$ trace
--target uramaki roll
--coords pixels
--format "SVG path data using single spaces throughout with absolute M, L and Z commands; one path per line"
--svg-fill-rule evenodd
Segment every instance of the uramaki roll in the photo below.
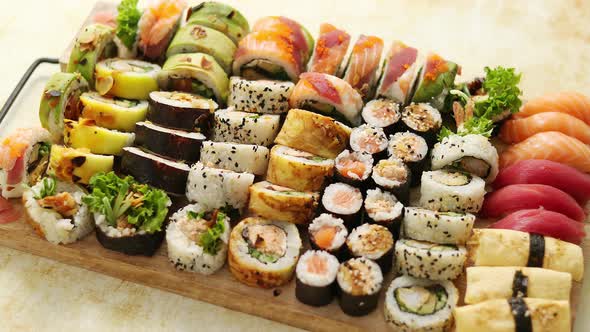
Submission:
M 95 71 L 96 79 L 95 86 L 97 91 L 102 95 L 112 95 L 120 98 L 146 100 L 150 92 L 158 90 L 157 75 L 161 69 L 158 65 L 143 61 L 130 59 L 110 58 L 97 63 Z
M 111 130 L 97 126 L 94 120 L 80 118 L 79 121 L 65 120 L 64 139 L 64 144 L 76 148 L 82 148 L 89 149 L 91 153 L 113 155 L 121 155 L 124 147 L 133 145 L 135 138 L 135 133 L 130 133 L 120 132 L 115 130 Z
M 104 59 L 112 57 L 117 54 L 116 46 L 114 42 L 115 30 L 107 25 L 97 23 L 86 26 L 77 36 L 69 60 L 66 71 L 70 73 L 78 72 L 84 77 L 91 87 L 94 87 L 95 77 L 95 67 L 98 62 Z
M 131 100 L 102 96 L 96 92 L 85 92 L 79 97 L 83 105 L 82 114 L 83 118 L 94 120 L 97 125 L 105 128 L 130 132 L 134 130 L 136 123 L 145 120 L 148 107 L 148 103 L 144 101 Z
M 67 182 L 89 184 L 90 179 L 95 173 L 108 172 L 112 170 L 114 161 L 114 157 L 94 154 L 90 153 L 87 149 L 75 149 L 53 144 L 51 148 L 49 166 L 47 172 L 50 175 Z
M 233 41 L 237 45 L 240 40 L 248 33 L 250 29 L 247 19 L 236 9 L 226 4 L 213 1 L 205 1 L 196 6 L 189 8 L 187 15 L 187 23 L 193 23 L 202 25 L 214 29 L 223 33 Z

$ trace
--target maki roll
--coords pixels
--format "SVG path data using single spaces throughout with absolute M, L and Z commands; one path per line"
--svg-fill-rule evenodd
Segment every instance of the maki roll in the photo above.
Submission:
M 210 275 L 223 267 L 227 254 L 230 231 L 230 218 L 220 210 L 206 210 L 198 204 L 191 204 L 181 209 L 172 215 L 166 230 L 166 240 L 169 260 L 179 270 L 185 270 L 206 275 Z
M 434 281 L 416 278 L 404 275 L 394 279 L 386 292 L 384 310 L 386 321 L 393 330 L 402 332 L 433 331 L 450 331 L 453 324 L 453 311 L 457 304 L 459 296 L 459 292 L 452 282 L 448 281 Z
M 112 95 L 120 98 L 133 99 L 147 99 L 150 92 L 158 90 L 157 75 L 161 69 L 158 65 L 143 61 L 127 59 L 111 58 L 97 63 L 95 71 L 96 79 L 95 86 L 97 91 L 102 95 Z
M 262 181 L 250 186 L 249 189 L 249 198 L 248 211 L 254 214 L 268 219 L 284 221 L 296 224 L 308 224 L 313 219 L 319 200 L 319 194 L 312 192 L 300 192 L 287 187 L 279 186 L 266 181 Z
M 86 193 L 84 189 L 79 186 L 54 179 L 50 177 L 45 177 L 28 189 L 23 193 L 22 200 L 26 213 L 26 219 L 40 236 L 46 239 L 53 244 L 69 244 L 81 239 L 90 233 L 94 230 L 94 223 L 87 206 L 82 203 L 82 198 Z
M 149 94 L 149 109 L 147 115 L 148 120 L 158 125 L 192 132 L 193 131 L 200 132 L 206 135 L 210 132 L 212 114 L 218 107 L 217 103 L 210 99 L 205 99 L 199 96 L 183 92 L 177 92 L 155 91 Z
M 438 110 L 426 103 L 412 103 L 403 109 L 401 117 L 402 121 L 397 123 L 401 127 L 399 131 L 408 130 L 424 138 L 430 148 L 437 142 L 437 135 L 442 125 L 442 118 L 440 113 Z
M 362 117 L 365 123 L 373 127 L 382 128 L 386 134 L 392 134 L 396 125 L 401 118 L 400 105 L 389 99 L 375 99 L 366 103 L 361 112 Z
M 422 278 L 434 280 L 453 280 L 461 275 L 466 259 L 467 251 L 464 246 L 451 245 L 447 244 L 439 244 L 408 239 L 399 239 L 395 245 L 395 258 L 396 270 L 401 274 L 409 275 L 418 278 Z
M 348 150 L 344 150 L 335 159 L 336 180 L 359 187 L 364 185 L 371 174 L 373 162 L 373 158 L 370 153 L 356 151 L 352 152 Z
M 410 47 L 399 41 L 394 41 L 386 55 L 380 80 L 377 89 L 376 96 L 388 98 L 397 103 L 404 105 L 408 103 L 411 97 L 411 93 L 418 73 L 419 64 L 418 57 L 418 49 Z
M 370 100 L 373 96 L 377 78 L 377 72 L 379 68 L 381 56 L 384 44 L 381 38 L 373 36 L 360 35 L 353 47 L 343 74 L 343 79 L 349 83 L 356 90 L 357 90 L 365 101 Z
M 114 157 L 89 153 L 86 149 L 74 149 L 59 145 L 51 145 L 49 164 L 47 174 L 55 177 L 60 180 L 68 182 L 84 184 L 89 184 L 92 176 L 98 173 L 110 172 L 113 168 L 114 161 Z
M 425 172 L 422 175 L 420 193 L 420 206 L 432 210 L 447 212 L 464 212 L 477 213 L 481 208 L 484 200 L 485 190 L 485 181 L 478 177 L 466 173 L 440 170 L 435 171 Z
M 81 100 L 80 96 L 89 89 L 88 82 L 78 73 L 64 73 L 60 72 L 52 75 L 46 84 L 42 95 L 39 110 L 39 119 L 43 128 L 47 129 L 51 134 L 52 139 L 57 142 L 63 137 L 63 125 L 64 119 L 68 119 L 77 120 L 82 110 Z
M 150 3 L 148 7 L 144 10 L 138 23 L 138 50 L 141 55 L 151 61 L 160 61 L 164 56 L 167 48 L 179 24 L 179 22 L 186 4 L 183 0 L 159 0 Z
M 394 239 L 391 233 L 388 229 L 381 225 L 365 223 L 352 230 L 346 241 L 349 252 L 354 257 L 363 257 L 375 261 L 379 266 L 384 274 L 388 273 L 391 269 L 393 260 Z
M 248 22 L 244 16 L 236 9 L 228 5 L 214 1 L 207 1 L 205 2 L 201 2 L 199 5 L 189 8 L 186 17 L 187 23 L 194 23 L 214 29 L 223 33 L 237 45 L 238 43 L 250 30 Z
M 257 114 L 233 111 L 230 107 L 229 109 L 219 110 L 214 113 L 213 130 L 211 140 L 219 142 L 226 142 L 267 146 L 272 144 L 281 128 L 279 115 L 265 114 Z
M 458 72 L 460 72 L 460 67 L 455 63 L 446 60 L 436 54 L 432 53 L 428 56 L 416 83 L 416 89 L 412 98 L 412 102 L 417 103 L 430 103 L 432 106 L 440 111 L 444 108 L 446 98 L 453 87 L 455 78 Z
M 350 136 L 350 148 L 354 151 L 366 152 L 370 154 L 376 159 L 381 159 L 387 157 L 388 140 L 382 128 L 377 127 L 373 127 L 364 123 L 363 125 L 352 129 Z
M 323 73 L 331 75 L 336 75 L 343 61 L 350 43 L 351 36 L 344 31 L 339 29 L 328 23 L 322 23 L 320 26 L 320 32 L 311 61 L 310 60 L 309 72 L 314 72 Z
M 220 168 L 238 172 L 245 172 L 257 175 L 263 175 L 266 173 L 269 161 L 269 149 L 263 146 L 244 144 L 205 141 L 202 145 L 200 155 L 200 162 L 209 167 Z
M 408 167 L 404 164 L 402 160 L 394 157 L 390 157 L 392 158 L 379 160 L 373 168 L 371 178 L 375 185 L 380 188 L 395 195 L 400 202 L 405 205 L 409 205 L 410 191 L 410 186 L 412 179 L 412 174 Z
M 202 133 L 196 132 L 191 132 L 163 127 L 147 121 L 137 123 L 135 131 L 135 145 L 146 149 L 156 154 L 169 158 L 182 161 L 189 163 L 193 163 L 199 160 L 201 147 L 206 138 Z
M 257 20 L 252 29 L 253 32 L 258 32 L 263 31 L 278 34 L 283 38 L 290 41 L 294 48 L 294 51 L 298 52 L 301 58 L 303 66 L 301 67 L 304 69 L 312 54 L 314 43 L 313 37 L 311 35 L 301 24 L 293 20 L 283 16 L 267 16 Z
M 361 208 L 363 204 L 363 197 L 361 192 L 359 189 L 344 183 L 333 183 L 326 187 L 323 194 L 321 202 L 323 211 L 333 215 L 344 220 L 345 225 L 350 229 L 354 228 L 356 225 L 360 224 L 361 214 Z
M 237 280 L 249 286 L 265 288 L 279 287 L 289 282 L 293 275 L 302 245 L 297 228 L 294 224 L 280 221 L 272 221 L 260 218 L 249 217 L 243 220 L 233 228 L 230 236 L 228 262 L 230 271 Z
M 111 130 L 97 126 L 94 120 L 80 118 L 79 121 L 64 120 L 64 144 L 74 148 L 81 148 L 88 149 L 91 153 L 113 155 L 119 156 L 123 153 L 123 148 L 133 145 L 135 138 L 135 134 Z
M 308 232 L 310 243 L 312 248 L 318 250 L 322 250 L 336 256 L 339 260 L 343 260 L 347 255 L 346 248 L 344 245 L 348 236 L 348 232 L 342 219 L 334 217 L 333 215 L 324 213 L 314 219 L 308 228 Z
M 335 294 L 335 281 L 339 266 L 338 260 L 332 255 L 324 251 L 309 250 L 302 255 L 297 264 L 296 271 L 296 279 L 295 296 L 302 303 L 313 306 L 323 306 L 331 303 Z
M 389 156 L 401 159 L 410 168 L 412 175 L 411 185 L 415 186 L 419 184 L 423 172 L 427 165 L 428 145 L 424 138 L 413 133 L 409 132 L 399 132 L 389 137 L 390 138 L 388 150 Z
M 266 180 L 279 185 L 289 187 L 299 191 L 320 191 L 333 175 L 334 165 L 334 161 L 305 152 L 280 145 L 276 145 L 271 149 L 270 158 Z
M 129 132 L 134 131 L 136 123 L 145 120 L 148 108 L 148 102 L 124 99 L 114 97 L 102 96 L 96 92 L 85 92 L 79 97 L 83 107 L 81 116 L 87 119 L 94 120 L 97 125 L 109 129 Z
M 228 105 L 238 111 L 267 114 L 284 114 L 290 109 L 289 104 L 289 98 L 295 85 L 289 81 L 257 80 L 249 80 L 234 75 L 230 79 Z
M 379 265 L 368 259 L 362 257 L 360 258 L 353 258 L 340 264 L 337 275 L 337 282 L 340 289 L 339 298 L 340 307 L 345 314 L 352 316 L 363 316 L 368 314 L 373 311 L 377 307 L 379 296 L 383 281 L 383 275 Z
M 362 97 L 345 81 L 332 75 L 310 72 L 300 74 L 300 79 L 295 86 L 289 100 L 289 104 L 291 108 L 299 108 L 308 110 L 329 116 L 337 120 L 353 126 L 357 126 L 361 124 L 361 111 L 363 104 Z
M 475 220 L 475 216 L 469 213 L 441 212 L 434 211 L 417 207 L 406 207 L 403 222 L 403 228 L 404 236 L 417 240 L 446 244 L 459 244 L 464 245 L 470 236 Z
M 394 195 L 386 191 L 385 192 L 378 188 L 367 190 L 366 197 L 364 202 L 365 220 L 371 223 L 384 226 L 393 234 L 395 238 L 399 238 L 399 230 L 400 222 L 404 214 L 404 206 Z
M 113 172 L 95 174 L 90 181 L 91 193 L 81 198 L 93 214 L 96 225 L 96 235 L 99 242 L 105 248 L 131 255 L 137 255 L 152 256 L 156 252 L 164 238 L 164 223 L 168 214 L 168 208 L 171 204 L 169 197 L 164 191 L 142 184 L 137 183 L 131 176 L 120 178 Z

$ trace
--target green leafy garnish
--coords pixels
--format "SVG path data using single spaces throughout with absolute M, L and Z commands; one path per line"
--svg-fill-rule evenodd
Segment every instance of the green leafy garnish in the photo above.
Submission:
M 213 98 L 215 95 L 212 89 L 211 89 L 198 80 L 193 79 L 191 83 L 192 93 L 196 94 L 205 98 Z
M 263 263 L 275 263 L 280 258 L 274 255 L 266 254 L 260 251 L 255 248 L 249 247 L 248 252 L 249 255 Z
M 222 212 L 218 211 L 217 215 L 217 219 L 215 225 L 209 228 L 206 233 L 201 236 L 200 241 L 204 252 L 212 255 L 216 255 L 221 248 L 222 244 L 221 236 L 225 233 L 226 227 L 224 222 L 226 215 Z
M 205 215 L 205 212 L 200 212 L 198 213 L 194 211 L 188 211 L 187 214 L 191 219 L 203 219 Z
M 41 142 L 39 146 L 39 151 L 38 149 L 39 157 L 41 158 L 49 154 L 51 146 L 51 144 L 46 142 Z
M 136 39 L 137 35 L 138 23 L 141 17 L 141 13 L 137 7 L 138 0 L 122 0 L 117 8 L 118 10 L 116 34 L 123 43 L 128 49 L 132 49 Z
M 48 196 L 54 196 L 56 193 L 56 187 L 57 183 L 55 179 L 50 177 L 47 177 L 42 179 L 41 184 L 41 188 L 40 188 L 38 193 L 35 193 L 34 198 L 37 199 L 42 199 Z

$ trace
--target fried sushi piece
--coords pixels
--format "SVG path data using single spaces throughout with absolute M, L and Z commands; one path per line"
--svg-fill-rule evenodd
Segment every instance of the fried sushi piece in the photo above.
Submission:
M 144 101 L 131 100 L 106 96 L 102 96 L 96 92 L 85 92 L 80 97 L 80 101 L 83 106 L 81 117 L 95 121 L 96 125 L 109 129 L 124 131 L 129 132 L 134 131 L 136 123 L 145 120 L 148 109 L 148 102 Z
M 343 61 L 350 43 L 350 35 L 344 31 L 339 29 L 328 23 L 322 23 L 320 26 L 320 34 L 316 43 L 314 52 L 310 63 L 309 70 L 311 72 L 325 73 L 331 75 L 336 75 Z
M 162 67 L 148 62 L 137 60 L 114 58 L 110 58 L 97 63 L 95 70 L 96 81 L 95 86 L 96 90 L 102 95 L 111 95 L 121 98 L 143 100 L 147 99 L 150 92 L 158 90 L 157 76 Z
M 481 208 L 483 204 L 485 192 L 485 181 L 478 177 L 465 173 L 442 170 L 423 172 L 420 191 L 420 206 L 429 209 L 446 212 L 464 212 L 477 213 Z
M 397 271 L 401 274 L 406 274 L 418 278 L 422 278 L 434 280 L 452 280 L 457 278 L 462 272 L 466 259 L 467 251 L 465 246 L 461 246 L 445 244 L 439 244 L 409 239 L 399 239 L 395 245 L 395 262 Z
M 209 167 L 220 168 L 238 172 L 245 172 L 257 175 L 265 175 L 269 162 L 269 149 L 263 146 L 246 144 L 229 143 L 221 142 L 205 141 L 202 145 L 200 155 L 200 162 Z
M 247 19 L 236 9 L 226 4 L 214 1 L 206 1 L 199 4 L 188 9 L 186 17 L 187 23 L 194 23 L 214 29 L 223 33 L 237 45 L 242 38 L 247 35 L 250 29 Z
M 296 224 L 308 224 L 313 218 L 318 205 L 319 197 L 319 193 L 297 191 L 293 189 L 273 184 L 267 181 L 263 181 L 250 186 L 249 191 L 249 196 L 248 211 L 254 214 L 268 219 L 284 221 Z
M 233 111 L 232 107 L 224 110 L 219 110 L 214 113 L 213 130 L 211 140 L 219 142 L 226 142 L 266 146 L 270 146 L 277 136 L 281 128 L 280 123 L 280 116 L 273 114 L 256 114 L 244 112 Z
M 135 138 L 135 133 L 130 133 L 120 132 L 115 130 L 111 130 L 97 126 L 94 120 L 80 118 L 79 121 L 64 120 L 64 144 L 74 148 L 82 148 L 87 149 L 92 153 L 121 156 L 123 152 L 123 148 L 133 145 Z
M 68 182 L 84 184 L 89 184 L 90 180 L 92 176 L 99 173 L 112 171 L 114 162 L 114 157 L 89 153 L 87 149 L 74 149 L 59 145 L 51 145 L 49 165 L 47 172 L 50 175 L 55 177 L 60 180 Z
M 293 82 L 287 81 L 263 80 L 249 80 L 235 76 L 230 77 L 230 91 L 228 101 L 228 106 L 232 107 L 237 111 L 267 114 L 284 114 L 290 109 L 289 104 L 289 98 L 295 86 Z
M 418 49 L 405 45 L 402 41 L 394 41 L 389 49 L 385 59 L 381 76 L 377 89 L 376 96 L 388 98 L 397 103 L 404 105 L 408 103 L 411 96 L 412 89 L 415 83 L 419 70 Z
M 100 23 L 96 23 L 87 26 L 79 32 L 74 43 L 66 70 L 69 73 L 80 73 L 88 83 L 90 87 L 94 87 L 95 79 L 95 67 L 98 62 L 104 59 L 114 57 L 117 53 L 117 49 L 113 40 L 115 35 L 115 30 L 109 26 Z
M 266 179 L 270 182 L 281 186 L 285 186 L 300 191 L 317 191 L 321 190 L 333 175 L 334 164 L 333 160 L 313 155 L 313 154 L 280 145 L 275 145 L 270 152 L 270 159 Z

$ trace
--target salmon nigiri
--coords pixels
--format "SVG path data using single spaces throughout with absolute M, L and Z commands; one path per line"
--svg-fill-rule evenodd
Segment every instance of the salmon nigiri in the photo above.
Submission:
M 576 92 L 559 92 L 557 93 L 548 94 L 528 101 L 522 108 L 520 112 L 515 115 L 516 118 L 524 118 L 538 113 L 555 112 L 565 113 L 573 116 L 583 121 L 590 126 L 590 98 L 583 94 Z
M 556 131 L 578 139 L 586 144 L 590 144 L 590 126 L 583 121 L 569 114 L 556 112 L 546 112 L 535 114 L 525 118 L 515 119 L 506 121 L 502 126 L 499 136 L 505 143 L 518 143 L 533 135 L 541 132 Z
M 544 132 L 536 134 L 528 138 L 521 142 L 511 146 L 500 155 L 500 167 L 504 168 L 514 164 L 522 160 L 535 159 L 542 159 L 549 160 L 568 165 L 586 173 L 590 173 L 590 147 L 579 140 L 559 132 Z

